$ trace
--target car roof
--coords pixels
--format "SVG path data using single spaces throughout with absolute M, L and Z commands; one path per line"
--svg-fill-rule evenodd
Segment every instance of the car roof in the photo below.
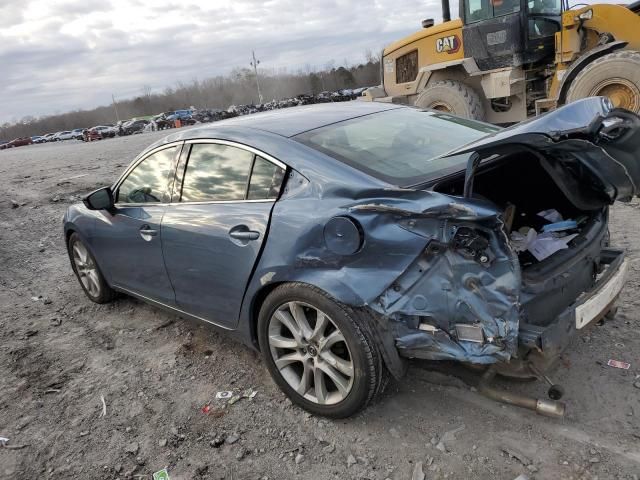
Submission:
M 401 105 L 377 102 L 352 101 L 350 102 L 342 102 L 308 105 L 247 115 L 220 121 L 204 127 L 189 130 L 183 139 L 188 139 L 190 132 L 196 138 L 206 137 L 207 130 L 214 132 L 218 127 L 227 126 L 243 127 L 262 130 L 286 137 L 291 137 L 301 133 L 334 123 L 370 114 L 398 108 L 407 108 Z

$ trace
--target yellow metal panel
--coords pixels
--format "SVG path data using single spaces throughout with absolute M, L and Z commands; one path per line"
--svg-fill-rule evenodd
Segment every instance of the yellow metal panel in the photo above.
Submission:
M 459 18 L 452 21 L 420 31 L 387 47 L 384 52 L 383 63 L 384 86 L 388 95 L 404 95 L 416 93 L 416 88 L 422 75 L 417 76 L 415 81 L 401 84 L 396 84 L 396 59 L 414 50 L 418 50 L 418 64 L 419 68 L 430 65 L 464 58 L 464 52 L 462 44 L 462 24 Z

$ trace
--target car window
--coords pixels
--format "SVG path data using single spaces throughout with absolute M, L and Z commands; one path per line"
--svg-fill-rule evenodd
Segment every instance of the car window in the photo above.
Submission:
M 444 157 L 447 152 L 486 135 L 499 129 L 490 125 L 449 115 L 444 113 L 411 108 L 399 108 L 336 123 L 303 133 L 295 137 L 299 141 L 334 158 L 383 180 L 396 185 L 413 185 L 439 176 L 443 171 L 464 168 L 468 155 Z
M 135 167 L 121 184 L 118 190 L 117 199 L 117 203 L 141 203 L 164 202 L 168 199 L 167 185 L 169 177 L 173 171 L 174 165 L 174 161 L 177 145 L 157 152 L 149 156 Z
M 280 167 L 270 162 L 259 156 L 256 156 L 255 162 L 252 170 L 247 199 L 251 200 L 268 199 L 274 199 L 278 196 L 284 175 L 285 171 Z
M 185 173 L 180 202 L 187 202 L 223 201 L 244 200 L 254 155 L 250 152 L 236 147 L 218 144 L 194 144 L 191 149 Z

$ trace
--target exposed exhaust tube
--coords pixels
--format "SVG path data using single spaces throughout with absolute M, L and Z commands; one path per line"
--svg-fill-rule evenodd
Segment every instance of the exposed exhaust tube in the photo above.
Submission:
M 495 370 L 490 367 L 483 375 L 478 385 L 478 392 L 496 401 L 525 408 L 532 410 L 539 414 L 556 418 L 563 418 L 565 413 L 565 403 L 556 401 L 543 399 L 537 399 L 520 395 L 502 390 L 489 386 L 496 374 Z
M 451 18 L 449 0 L 442 0 L 442 12 L 443 22 L 447 22 L 451 20 Z

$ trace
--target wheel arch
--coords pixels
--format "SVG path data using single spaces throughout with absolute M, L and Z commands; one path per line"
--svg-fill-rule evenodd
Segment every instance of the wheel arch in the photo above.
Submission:
M 558 96 L 558 104 L 562 105 L 565 103 L 568 92 L 572 82 L 582 70 L 590 64 L 594 60 L 614 51 L 625 48 L 628 44 L 628 42 L 622 41 L 615 41 L 597 47 L 585 53 L 573 62 L 563 77 Z
M 352 307 L 362 306 L 364 302 L 351 288 L 344 284 L 337 282 L 328 281 L 328 279 L 321 279 L 322 275 L 311 272 L 287 278 L 278 279 L 259 286 L 251 297 L 248 313 L 249 319 L 250 337 L 252 345 L 259 351 L 257 326 L 260 310 L 265 300 L 271 292 L 281 285 L 291 283 L 301 283 L 321 290 L 334 300 L 340 303 Z
M 256 350 L 260 351 L 257 328 L 260 310 L 264 302 L 270 293 L 278 287 L 285 284 L 294 283 L 303 284 L 316 289 L 320 289 L 333 300 L 341 304 L 363 319 L 363 323 L 368 329 L 379 349 L 385 366 L 394 378 L 399 379 L 406 373 L 407 363 L 400 356 L 395 346 L 395 340 L 387 328 L 381 324 L 385 321 L 377 317 L 376 313 L 367 308 L 365 302 L 347 286 L 343 284 L 338 288 L 327 284 L 320 285 L 307 277 L 287 280 L 271 282 L 261 287 L 252 298 L 249 314 L 250 339 Z

